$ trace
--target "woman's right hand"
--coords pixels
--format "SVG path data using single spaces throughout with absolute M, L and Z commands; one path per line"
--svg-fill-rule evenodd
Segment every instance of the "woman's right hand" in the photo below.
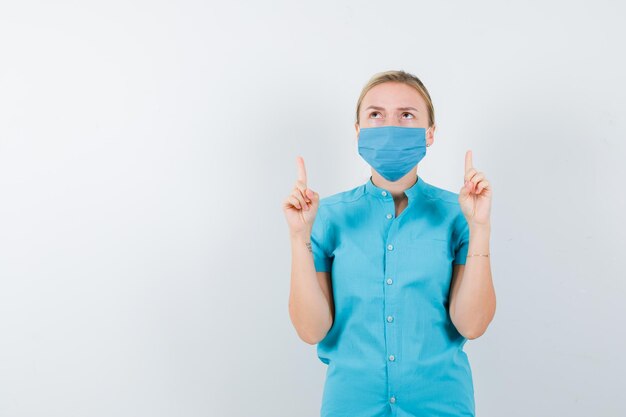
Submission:
M 306 171 L 303 158 L 299 156 L 296 159 L 298 170 L 298 176 L 291 194 L 284 200 L 283 209 L 289 227 L 289 231 L 292 236 L 297 235 L 303 235 L 309 238 L 319 205 L 319 194 L 307 187 Z

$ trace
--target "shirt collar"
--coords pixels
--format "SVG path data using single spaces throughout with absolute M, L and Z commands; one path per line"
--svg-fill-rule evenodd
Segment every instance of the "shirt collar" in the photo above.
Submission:
M 375 197 L 386 200 L 393 200 L 393 196 L 389 190 L 376 186 L 372 181 L 372 176 L 370 176 L 368 180 L 365 184 L 365 192 Z M 423 193 L 427 185 L 421 176 L 418 176 L 416 182 L 410 187 L 404 190 L 404 192 L 411 201 L 418 199 L 420 194 Z

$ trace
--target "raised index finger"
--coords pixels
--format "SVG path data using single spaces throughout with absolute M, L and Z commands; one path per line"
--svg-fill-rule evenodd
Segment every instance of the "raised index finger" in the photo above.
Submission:
M 469 170 L 473 168 L 472 157 L 472 152 L 473 151 L 470 150 L 466 151 L 465 160 L 465 172 L 466 174 Z
M 297 157 L 298 173 L 298 180 L 302 182 L 306 185 L 307 184 L 307 180 L 305 167 L 303 158 L 300 156 Z

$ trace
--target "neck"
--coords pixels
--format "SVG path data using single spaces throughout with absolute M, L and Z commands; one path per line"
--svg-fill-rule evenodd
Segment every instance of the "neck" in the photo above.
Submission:
M 418 179 L 417 171 L 412 170 L 403 177 L 395 181 L 388 181 L 373 170 L 372 171 L 372 182 L 377 186 L 384 189 L 388 190 L 395 199 L 402 199 L 406 198 L 405 190 L 415 185 Z

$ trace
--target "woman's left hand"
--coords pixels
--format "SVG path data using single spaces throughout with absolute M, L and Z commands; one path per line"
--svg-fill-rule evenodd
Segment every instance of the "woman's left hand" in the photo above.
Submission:
M 465 157 L 465 173 L 464 177 L 465 183 L 459 194 L 459 203 L 463 213 L 470 227 L 475 226 L 488 226 L 490 223 L 490 214 L 492 195 L 492 189 L 483 172 L 479 172 L 473 167 L 472 160 L 472 150 L 467 150 Z

